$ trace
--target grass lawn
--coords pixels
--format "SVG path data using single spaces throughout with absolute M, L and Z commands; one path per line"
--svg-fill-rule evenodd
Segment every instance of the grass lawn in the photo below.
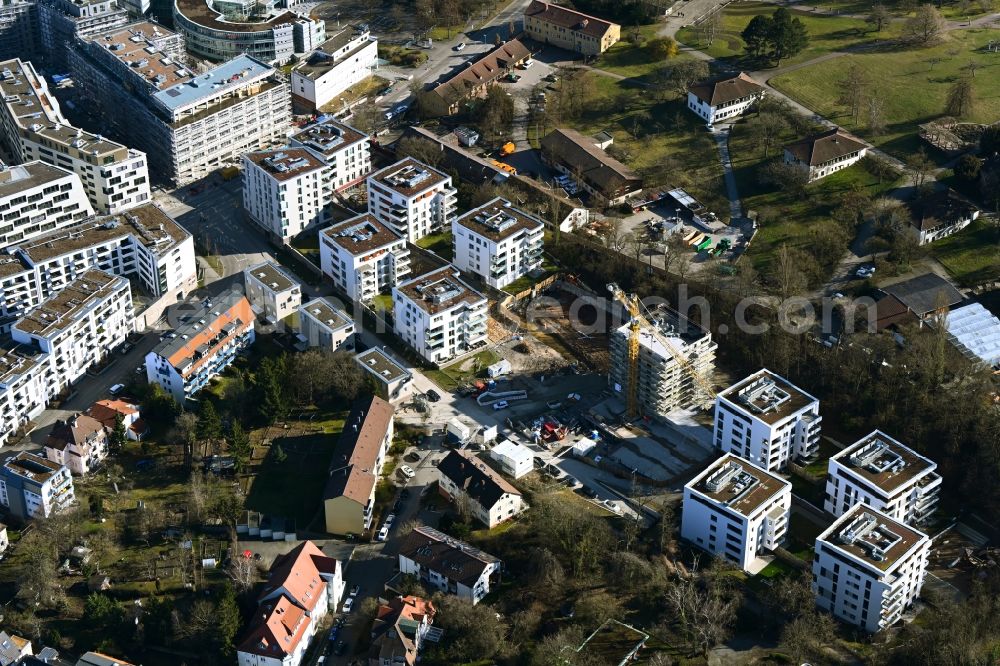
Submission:
M 629 42 L 628 35 L 633 30 L 629 28 L 624 29 L 622 39 L 600 56 L 593 66 L 600 69 L 627 77 L 634 78 L 643 77 L 656 71 L 665 61 L 659 59 L 654 56 L 646 44 L 651 40 L 655 38 L 660 27 L 658 23 L 638 27 L 642 40 L 642 46 Z M 680 59 L 692 59 L 690 55 L 680 54 L 670 62 Z
M 919 147 L 918 125 L 942 115 L 949 89 L 964 72 L 963 68 L 972 60 L 982 65 L 973 80 L 977 100 L 972 114 L 967 120 L 984 123 L 1000 121 L 1000 59 L 984 54 L 982 49 L 991 40 L 1000 39 L 1000 30 L 972 29 L 951 32 L 942 44 L 928 49 L 905 49 L 889 52 L 851 55 L 818 63 L 772 78 L 770 84 L 816 112 L 858 134 L 875 145 L 902 158 Z M 864 118 L 860 123 L 854 123 L 847 109 L 837 102 L 839 85 L 855 63 L 885 92 L 887 131 L 879 136 L 872 136 L 864 125 Z M 937 63 L 930 63 L 931 58 L 940 59 Z
M 802 20 L 808 31 L 810 38 L 808 46 L 795 56 L 780 62 L 781 66 L 803 62 L 829 53 L 895 36 L 899 31 L 899 24 L 894 24 L 877 34 L 863 19 L 792 10 L 792 15 Z M 710 46 L 703 42 L 698 28 L 684 28 L 678 34 L 678 41 L 703 51 L 716 58 L 742 62 L 747 68 L 756 68 L 769 63 L 745 62 L 744 43 L 740 35 L 752 18 L 757 15 L 771 15 L 777 8 L 776 4 L 752 2 L 748 3 L 736 3 L 724 9 L 722 34 L 717 37 Z
M 758 573 L 757 577 L 764 579 L 774 579 L 790 575 L 794 575 L 797 571 L 792 567 L 779 559 L 775 559 Z
M 220 256 L 214 255 L 208 255 L 202 257 L 215 272 L 220 276 L 222 276 L 224 272 L 222 261 Z
M 511 294 L 517 294 L 525 290 L 529 289 L 534 285 L 548 277 L 558 270 L 556 265 L 546 258 L 543 258 L 540 274 L 536 277 L 531 277 L 526 275 L 519 278 L 504 288 L 504 291 Z
M 930 245 L 930 254 L 945 266 L 951 276 L 962 286 L 971 286 L 1000 277 L 1000 244 L 995 230 L 987 220 L 981 218 L 957 234 L 936 242 Z
M 811 481 L 796 474 L 792 474 L 790 479 L 793 487 L 793 493 L 804 499 L 820 509 L 823 508 L 825 493 L 825 482 L 822 480 Z
M 438 370 L 426 370 L 424 374 L 444 390 L 450 392 L 456 390 L 460 386 L 478 377 L 485 377 L 487 366 L 497 362 L 500 358 L 495 351 L 489 349 Z
M 607 130 L 615 139 L 610 149 L 617 158 L 643 176 L 646 188 L 683 187 L 710 209 L 720 213 L 729 210 L 717 147 L 699 119 L 688 111 L 684 101 L 673 97 L 665 98 L 654 91 L 645 89 L 595 73 L 587 73 L 585 83 L 587 98 L 580 116 L 564 123 L 588 135 Z
M 453 234 L 449 231 L 443 231 L 438 233 L 425 236 L 416 242 L 417 246 L 431 251 L 443 259 L 449 261 L 453 259 L 454 255 Z
M 383 311 L 391 314 L 393 311 L 393 303 L 391 294 L 377 294 L 373 299 L 373 308 L 377 311 Z

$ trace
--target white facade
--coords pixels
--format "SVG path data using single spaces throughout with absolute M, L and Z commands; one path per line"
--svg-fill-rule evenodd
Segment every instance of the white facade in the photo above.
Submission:
M 687 103 L 689 109 L 710 124 L 719 121 L 738 117 L 764 97 L 766 90 L 745 73 L 741 72 L 737 75 L 717 80 L 695 83 L 688 88 Z
M 308 303 L 301 305 L 298 309 L 299 316 L 300 338 L 309 348 L 317 348 L 333 352 L 341 350 L 348 351 L 353 350 L 355 328 L 353 320 L 344 312 L 336 308 L 326 298 L 316 298 Z
M 454 265 L 461 270 L 476 274 L 493 288 L 502 289 L 528 273 L 541 267 L 542 257 L 544 222 L 512 206 L 510 202 L 498 197 L 478 208 L 472 210 L 452 221 L 452 231 L 454 239 Z
M 40 358 L 27 347 L 18 347 L 12 350 L 0 348 L 0 446 L 6 445 L 19 429 L 27 425 L 29 421 L 41 414 L 47 404 L 45 365 L 40 365 L 38 361 L 45 361 L 44 355 Z
M 117 215 L 92 217 L 67 227 L 12 246 L 6 255 L 0 255 L 0 318 L 18 316 L 55 294 L 71 281 L 90 270 L 95 269 L 136 280 L 146 293 L 158 298 L 170 293 L 179 299 L 197 287 L 197 280 L 193 237 L 158 208 L 150 203 Z
M 31 63 L 15 59 L 0 63 L 0 88 L 5 102 L 0 107 L 0 134 L 10 155 L 20 162 L 40 161 L 76 172 L 94 209 L 103 213 L 116 213 L 151 201 L 149 178 L 146 155 L 103 137 L 72 127 L 62 114 L 58 102 L 48 89 L 45 80 L 35 70 Z
M 410 271 L 410 251 L 405 240 L 370 214 L 363 214 L 326 228 L 320 231 L 320 263 L 323 274 L 332 279 L 334 286 L 355 302 L 369 302 L 377 295 L 398 284 Z
M 378 395 L 391 403 L 397 403 L 409 395 L 411 391 L 413 376 L 411 372 L 390 357 L 380 348 L 375 347 L 360 353 L 355 357 L 355 361 L 374 378 L 378 387 Z
M 278 239 L 286 243 L 306 229 L 322 223 L 326 218 L 325 209 L 329 199 L 323 196 L 325 165 L 307 150 L 300 148 L 281 148 L 246 154 L 242 156 L 242 175 L 244 210 L 254 222 Z
M 283 320 L 297 311 L 302 301 L 301 284 L 278 265 L 272 262 L 266 262 L 244 270 L 244 284 L 247 296 L 255 313 L 262 316 L 270 322 L 275 323 Z
M 129 282 L 125 279 L 94 270 L 84 274 L 53 296 L 20 318 L 11 328 L 11 336 L 15 342 L 40 351 L 44 356 L 46 392 L 48 399 L 55 398 L 84 375 L 87 370 L 107 357 L 134 329 L 134 315 Z
M 368 31 L 358 32 L 352 28 L 348 28 L 327 40 L 291 70 L 292 95 L 303 103 L 309 109 L 316 110 L 336 100 L 344 91 L 372 75 L 378 69 L 378 42 Z
M 469 514 L 490 529 L 514 517 L 527 508 L 520 492 L 490 467 L 473 455 L 467 455 L 458 450 L 453 450 L 438 463 L 438 475 L 439 492 L 455 503 L 467 507 Z
M 917 524 L 926 520 L 936 507 L 943 478 L 936 471 L 936 464 L 880 431 L 876 430 L 829 459 L 824 509 L 835 516 L 841 516 L 857 504 L 862 503 L 906 524 Z
M 369 212 L 381 222 L 387 225 L 412 243 L 427 235 L 443 229 L 449 229 L 455 214 L 457 191 L 452 185 L 451 177 L 412 158 L 406 158 L 369 176 L 367 180 L 367 189 Z
M 829 612 L 841 620 L 873 633 L 889 627 L 901 618 L 903 611 L 913 603 L 922 588 L 930 550 L 930 540 L 925 534 L 912 529 L 873 509 L 859 504 L 846 513 L 817 538 L 813 566 L 813 589 L 818 607 Z
M 35 161 L 18 166 L 0 166 L 0 248 L 67 226 L 94 213 L 76 173 Z
M 409 280 L 393 288 L 393 323 L 395 332 L 427 361 L 440 364 L 485 345 L 487 338 L 488 303 L 486 297 L 471 288 L 458 278 L 456 269 L 449 266 Z
M 732 454 L 727 454 L 712 464 L 701 474 L 685 485 L 682 512 L 681 537 L 703 550 L 732 562 L 748 573 L 758 573 L 767 563 L 761 555 L 780 546 L 787 530 L 791 504 L 791 483 Z
M 242 295 L 228 293 L 215 302 L 206 302 L 203 307 L 190 312 L 182 324 L 148 354 L 145 359 L 147 382 L 158 384 L 183 406 L 187 398 L 192 397 L 234 361 L 237 355 L 249 347 L 255 341 L 254 322 L 255 318 L 248 300 Z
M 739 456 L 762 468 L 772 471 L 783 469 L 790 460 L 810 458 L 818 451 L 821 421 L 818 400 L 769 370 L 763 369 L 718 394 L 715 407 L 714 442 L 719 449 Z
M 290 145 L 305 148 L 321 160 L 327 167 L 323 174 L 324 183 L 322 193 L 324 199 L 331 199 L 338 193 L 361 183 L 371 170 L 370 140 L 369 136 L 350 126 L 337 121 L 331 116 L 326 116 L 307 128 L 290 137 Z
M 75 496 L 71 473 L 67 468 L 32 453 L 22 452 L 6 461 L 0 469 L 0 504 L 15 517 L 24 521 L 35 518 L 44 518 L 69 507 L 75 502 Z
M 497 462 L 501 470 L 506 474 L 516 479 L 520 478 L 533 470 L 533 457 L 530 449 L 507 440 L 496 445 L 490 452 L 490 458 Z
M 491 582 L 499 579 L 502 563 L 499 559 L 434 529 L 423 525 L 415 528 L 402 545 L 398 556 L 400 573 L 414 576 L 430 587 L 466 600 L 476 604 L 491 591 Z

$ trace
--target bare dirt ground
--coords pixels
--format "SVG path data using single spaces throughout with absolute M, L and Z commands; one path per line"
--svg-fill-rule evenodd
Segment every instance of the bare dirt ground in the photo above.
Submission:
M 562 290 L 551 290 L 546 293 L 547 298 L 519 304 L 511 314 L 520 319 L 525 330 L 544 347 L 555 350 L 562 356 L 598 373 L 607 373 L 610 361 L 608 350 L 608 326 L 605 315 L 591 306 L 586 305 L 574 311 L 572 307 L 576 297 Z

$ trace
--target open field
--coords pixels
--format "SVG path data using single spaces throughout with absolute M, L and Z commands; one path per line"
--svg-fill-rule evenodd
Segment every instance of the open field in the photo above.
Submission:
M 782 66 L 803 62 L 833 52 L 870 45 L 878 41 L 892 38 L 899 33 L 899 24 L 894 24 L 880 32 L 875 32 L 872 26 L 860 18 L 836 16 L 793 10 L 793 16 L 802 20 L 810 36 L 809 45 L 794 57 L 781 61 Z M 697 28 L 684 28 L 678 34 L 679 41 L 704 52 L 716 58 L 730 60 L 734 65 L 739 64 L 755 68 L 763 63 L 748 63 L 745 54 L 743 41 L 740 35 L 752 18 L 757 15 L 770 15 L 778 8 L 774 3 L 735 3 L 725 9 L 723 15 L 723 31 L 710 46 L 705 43 Z
M 972 286 L 1000 278 L 1000 236 L 995 225 L 986 219 L 981 218 L 959 233 L 936 242 L 930 245 L 930 254 L 941 263 L 961 286 Z
M 656 38 L 660 25 L 656 23 L 635 28 L 623 28 L 622 39 L 597 59 L 593 67 L 631 78 L 637 78 L 647 76 L 653 73 L 668 61 L 656 58 L 648 46 L 649 41 Z M 629 36 L 636 28 L 641 38 L 640 46 L 630 41 Z M 679 59 L 692 59 L 689 55 L 679 54 L 668 62 L 675 62 Z
M 902 157 L 919 148 L 918 125 L 943 114 L 949 89 L 964 73 L 970 61 L 981 65 L 973 80 L 976 97 L 975 110 L 967 120 L 989 124 L 1000 119 L 1000 58 L 983 51 L 984 46 L 992 40 L 1000 39 L 1000 29 L 971 29 L 951 32 L 942 44 L 928 49 L 908 49 L 878 53 L 854 54 L 821 62 L 772 78 L 770 84 L 816 112 L 856 133 L 884 150 Z M 885 97 L 886 132 L 874 137 L 867 129 L 865 119 L 855 123 L 846 108 L 837 103 L 839 86 L 854 64 L 865 72 L 875 88 Z

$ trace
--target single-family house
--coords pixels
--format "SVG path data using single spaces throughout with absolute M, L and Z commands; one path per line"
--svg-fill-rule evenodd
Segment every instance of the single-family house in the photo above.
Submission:
M 955 191 L 950 190 L 937 192 L 918 199 L 907 206 L 910 217 L 909 229 L 920 245 L 924 245 L 952 235 L 964 229 L 979 217 L 981 211 L 961 197 Z
M 463 504 L 467 506 L 471 515 L 491 529 L 497 525 L 515 516 L 526 508 L 521 493 L 499 474 L 479 459 L 458 450 L 452 450 L 439 462 L 439 489 L 442 495 L 457 504 Z
M 416 596 L 399 596 L 379 606 L 372 628 L 372 642 L 369 651 L 369 666 L 413 666 L 417 663 L 422 645 L 430 630 L 436 610 L 431 602 Z
M 140 409 L 138 405 L 119 399 L 106 399 L 95 402 L 86 412 L 87 415 L 101 422 L 109 432 L 113 430 L 120 417 L 126 430 L 127 438 L 134 441 L 141 441 L 148 432 L 148 426 L 141 416 Z
M 735 118 L 751 107 L 765 95 L 765 89 L 743 71 L 736 75 L 718 79 L 698 82 L 689 86 L 687 98 L 689 109 L 710 124 L 725 119 Z
M 63 421 L 57 421 L 46 440 L 44 447 L 45 456 L 48 460 L 65 466 L 74 474 L 83 476 L 94 470 L 107 456 L 110 430 L 100 421 L 85 414 L 76 414 Z
M 815 181 L 852 165 L 864 158 L 870 146 L 859 139 L 848 134 L 839 128 L 834 128 L 789 144 L 784 147 L 784 163 L 806 170 L 809 182 Z

